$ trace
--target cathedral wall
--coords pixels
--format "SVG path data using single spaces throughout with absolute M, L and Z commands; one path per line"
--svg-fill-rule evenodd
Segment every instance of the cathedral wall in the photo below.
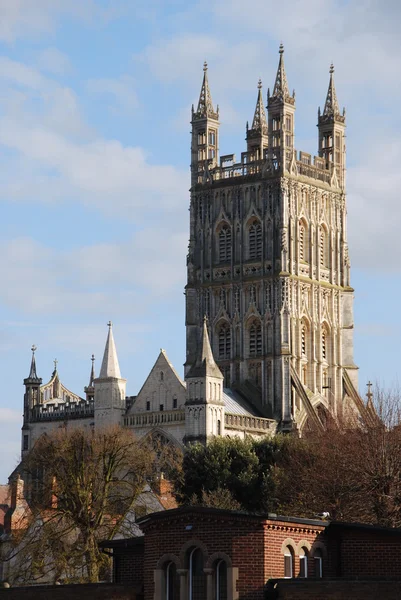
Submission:
M 31 423 L 29 423 L 29 449 L 31 449 L 40 436 L 46 433 L 48 434 L 64 428 L 71 429 L 84 428 L 88 429 L 94 426 L 94 416 L 88 418 L 67 420 L 47 421 L 42 421 Z M 27 430 L 23 430 L 23 435 L 26 434 Z
M 180 422 L 172 424 L 164 423 L 157 427 L 150 426 L 146 427 L 136 427 L 124 426 L 131 430 L 134 436 L 138 438 L 142 438 L 150 434 L 156 430 L 162 429 L 165 434 L 170 438 L 177 441 L 182 446 L 185 435 L 185 421 Z

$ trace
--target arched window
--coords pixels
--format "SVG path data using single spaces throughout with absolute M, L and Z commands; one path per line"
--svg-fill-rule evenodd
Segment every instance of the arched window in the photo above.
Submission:
M 249 259 L 260 259 L 262 255 L 262 229 L 261 225 L 259 221 L 255 221 L 249 226 L 248 233 L 248 241 Z
M 176 566 L 174 562 L 169 562 L 164 569 L 164 580 L 165 600 L 179 600 L 179 577 L 177 573 Z
M 327 334 L 325 328 L 322 329 L 321 340 L 321 346 L 322 360 L 326 360 L 327 358 Z
M 294 575 L 294 554 L 293 549 L 289 546 L 288 545 L 285 549 L 284 556 L 284 577 L 287 578 L 292 578 Z
M 305 548 L 301 548 L 299 555 L 300 561 L 300 571 L 299 576 L 302 578 L 306 578 L 308 575 L 308 550 Z
M 203 555 L 200 548 L 195 547 L 189 551 L 189 589 L 188 600 L 204 600 L 206 596 L 206 581 L 204 572 Z
M 164 379 L 164 374 L 162 370 L 160 373 L 160 381 L 163 381 Z
M 323 560 L 322 553 L 320 549 L 316 549 L 313 556 L 314 566 L 314 570 L 315 578 L 322 578 L 323 576 Z
M 216 565 L 215 570 L 215 579 L 214 584 L 215 590 L 215 594 L 214 596 L 215 600 L 227 600 L 228 596 L 227 587 L 227 566 L 225 560 L 219 560 Z
M 231 355 L 231 330 L 230 326 L 226 323 L 225 323 L 220 326 L 218 333 L 218 344 L 219 342 L 218 353 L 219 359 L 229 359 Z
M 249 331 L 249 356 L 256 356 L 262 354 L 262 331 L 260 322 L 254 321 L 251 325 Z
M 219 254 L 219 262 L 230 262 L 232 253 L 231 236 L 231 228 L 225 223 L 221 228 L 218 234 Z

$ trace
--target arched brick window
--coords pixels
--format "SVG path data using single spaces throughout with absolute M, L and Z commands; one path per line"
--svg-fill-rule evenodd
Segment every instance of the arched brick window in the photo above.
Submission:
M 180 595 L 179 584 L 179 575 L 178 577 L 176 566 L 174 562 L 170 561 L 166 565 L 163 570 L 164 582 L 165 600 L 179 600 Z
M 231 261 L 232 249 L 232 241 L 231 228 L 227 224 L 223 224 L 220 229 L 218 233 L 219 262 L 227 262 Z
M 294 577 L 294 551 L 292 547 L 288 545 L 285 549 L 284 554 L 284 577 L 286 578 L 290 578 Z
M 314 572 L 315 578 L 322 578 L 323 576 L 323 559 L 322 552 L 319 548 L 314 551 L 313 559 L 314 565 Z
M 300 550 L 299 554 L 300 564 L 300 571 L 299 576 L 302 578 L 306 578 L 308 575 L 308 558 L 309 552 L 307 548 L 303 547 Z
M 188 551 L 188 600 L 204 600 L 206 597 L 206 579 L 204 571 L 204 562 L 202 550 L 198 547 L 194 547 Z
M 215 594 L 214 596 L 215 600 L 228 600 L 227 574 L 227 566 L 226 562 L 222 559 L 221 559 L 216 562 L 214 572 L 214 590 Z
M 249 259 L 260 259 L 262 255 L 262 227 L 260 221 L 255 220 L 249 225 L 248 232 L 248 253 Z

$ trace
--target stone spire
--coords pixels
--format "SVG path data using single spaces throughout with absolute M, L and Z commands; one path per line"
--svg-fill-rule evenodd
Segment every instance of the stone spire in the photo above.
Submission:
M 267 135 L 267 129 L 268 131 L 266 115 L 263 103 L 262 92 L 262 82 L 259 78 L 258 85 L 258 96 L 251 130 L 253 131 L 262 133 L 263 135 Z
M 92 364 L 91 369 L 90 378 L 88 387 L 93 387 L 94 383 L 95 375 L 94 365 L 95 359 L 95 357 L 93 353 L 91 359 Z
M 214 110 L 210 91 L 207 73 L 208 66 L 206 60 L 203 68 L 204 74 L 203 79 L 197 110 L 193 115 L 193 118 L 201 118 L 210 117 L 217 120 L 218 118 L 218 106 L 216 111 Z
M 187 378 L 196 377 L 214 377 L 223 379 L 223 376 L 214 359 L 210 343 L 207 326 L 207 319 L 205 315 L 204 319 L 201 342 L 196 362 L 190 369 L 187 375 Z
M 109 330 L 105 348 L 103 359 L 99 376 L 100 379 L 111 378 L 116 378 L 121 379 L 121 375 L 116 349 L 112 329 L 112 323 L 110 320 L 108 324 Z
M 31 348 L 32 354 L 31 363 L 29 376 L 23 381 L 26 382 L 42 382 L 42 379 L 38 377 L 36 369 L 36 365 L 35 354 L 37 347 L 33 344 Z
M 330 70 L 330 78 L 328 90 L 325 104 L 323 112 L 323 116 L 327 117 L 336 118 L 340 117 L 340 112 L 336 93 L 333 74 L 334 74 L 334 67 L 331 63 Z
M 287 79 L 285 71 L 284 60 L 283 56 L 284 52 L 284 48 L 281 42 L 279 49 L 279 56 L 280 54 L 279 62 L 273 93 L 269 100 L 272 100 L 276 99 L 282 102 L 288 102 L 292 104 L 295 102 L 295 93 L 291 98 L 289 91 Z

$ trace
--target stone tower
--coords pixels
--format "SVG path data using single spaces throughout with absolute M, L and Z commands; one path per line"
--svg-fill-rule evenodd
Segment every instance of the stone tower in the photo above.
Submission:
M 190 235 L 187 261 L 186 312 L 187 347 L 186 372 L 196 363 L 203 316 L 207 314 L 212 349 L 226 386 L 235 389 L 265 416 L 275 418 L 280 429 L 305 428 L 312 420 L 320 426 L 327 413 L 338 414 L 357 383 L 357 371 L 353 359 L 353 291 L 351 287 L 346 225 L 344 112 L 340 115 L 331 66 L 329 88 L 323 112 L 318 117 L 318 156 L 295 151 L 295 93 L 290 94 L 284 64 L 284 48 L 280 45 L 278 68 L 272 94 L 268 93 L 267 117 L 263 105 L 260 81 L 254 118 L 246 133 L 247 151 L 237 160 L 234 154 L 218 156 L 218 111 L 213 108 L 205 63 L 203 83 L 197 110 L 192 112 Z
M 203 326 L 198 355 L 195 362 L 186 375 L 187 391 L 185 406 L 185 443 L 199 442 L 204 444 L 213 436 L 224 435 L 224 425 L 223 376 L 214 359 L 210 344 L 206 318 L 204 318 Z
M 125 410 L 126 384 L 126 379 L 121 378 L 120 370 L 112 328 L 112 322 L 108 323 L 109 330 L 99 377 L 93 380 L 94 394 L 94 405 L 95 427 L 97 428 L 120 424 Z

